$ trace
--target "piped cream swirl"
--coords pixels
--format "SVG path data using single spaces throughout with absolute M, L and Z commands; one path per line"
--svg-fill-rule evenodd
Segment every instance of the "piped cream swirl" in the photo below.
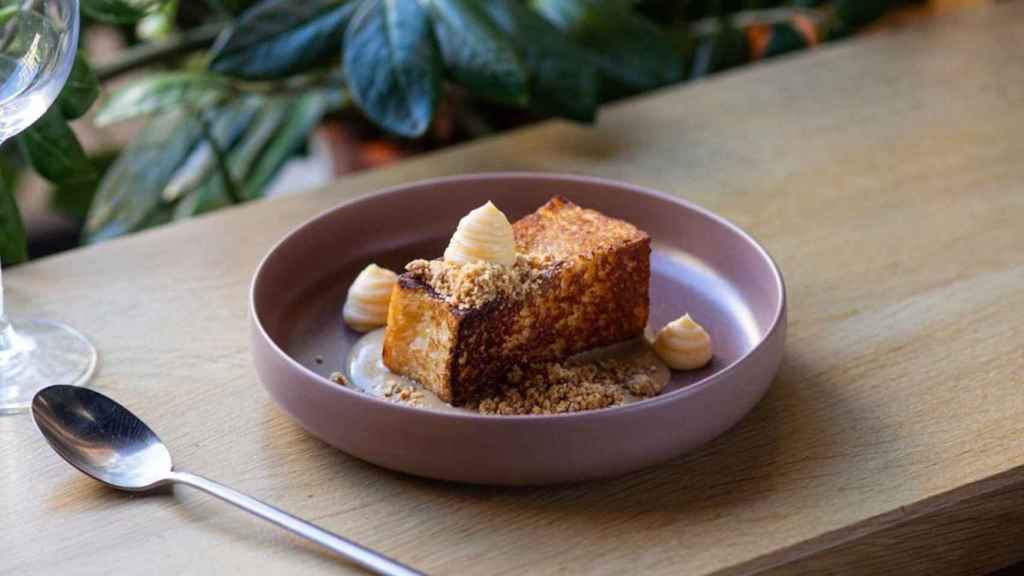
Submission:
M 362 270 L 349 288 L 343 308 L 343 319 L 348 326 L 360 332 L 366 332 L 386 324 L 389 303 L 392 290 L 397 281 L 397 276 L 395 272 L 378 266 L 374 264 L 370 264 Z
M 655 352 L 670 368 L 680 370 L 691 370 L 699 368 L 707 364 L 712 356 L 712 345 L 710 336 L 703 327 L 687 314 L 667 324 L 658 332 L 654 345 Z
M 512 227 L 506 216 L 489 201 L 484 205 L 471 211 L 461 219 L 444 254 L 444 260 L 452 262 L 463 263 L 482 261 L 507 266 L 513 265 L 516 260 L 515 242 Z

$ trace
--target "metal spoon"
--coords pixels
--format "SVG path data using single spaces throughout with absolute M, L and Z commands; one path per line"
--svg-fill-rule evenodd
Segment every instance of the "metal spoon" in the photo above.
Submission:
M 205 478 L 175 470 L 168 450 L 155 433 L 131 412 L 107 396 L 86 388 L 62 385 L 55 385 L 40 390 L 32 400 L 32 416 L 37 426 L 53 449 L 69 463 L 87 475 L 115 489 L 142 492 L 175 483 L 188 485 L 208 493 L 316 543 L 376 573 L 391 576 L 422 576 L 422 573 L 296 517 Z

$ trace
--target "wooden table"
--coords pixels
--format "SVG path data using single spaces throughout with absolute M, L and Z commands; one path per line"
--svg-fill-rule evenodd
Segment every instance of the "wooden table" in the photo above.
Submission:
M 12 269 L 6 277 L 11 309 L 65 319 L 89 334 L 103 355 L 95 385 L 133 408 L 162 433 L 181 467 L 207 474 L 435 574 L 636 573 L 690 574 L 803 573 L 814 570 L 916 574 L 979 572 L 1024 559 L 1024 35 L 1024 2 L 993 7 L 768 63 L 612 106 L 592 128 L 552 122 L 344 180 L 318 192 L 238 208 Z M 247 287 L 258 261 L 274 242 L 299 222 L 349 197 L 401 182 L 437 175 L 508 169 L 580 172 L 622 179 L 683 195 L 739 223 L 766 244 L 787 277 L 791 308 L 787 356 L 774 388 L 749 418 L 707 447 L 665 465 L 612 481 L 546 489 L 494 489 L 420 480 L 366 465 L 311 438 L 273 404 L 256 380 L 247 348 Z M 187 488 L 164 496 L 131 497 L 102 489 L 64 464 L 46 447 L 27 416 L 0 418 L 0 572 L 12 574 L 332 574 L 349 568 L 275 529 Z

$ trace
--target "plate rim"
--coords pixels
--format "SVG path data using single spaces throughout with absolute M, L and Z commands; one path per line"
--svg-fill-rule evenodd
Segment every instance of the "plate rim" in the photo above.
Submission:
M 687 199 L 646 187 L 608 178 L 568 173 L 516 171 L 470 173 L 428 178 L 399 184 L 357 195 L 302 221 L 278 240 L 261 259 L 251 280 L 249 290 L 249 310 L 250 322 L 270 349 L 293 368 L 298 370 L 307 380 L 358 401 L 370 401 L 382 409 L 422 418 L 434 417 L 479 422 L 550 422 L 570 420 L 576 422 L 647 410 L 668 403 L 676 402 L 709 388 L 746 364 L 782 329 L 787 311 L 787 297 L 784 278 L 774 258 L 753 236 L 728 219 Z M 410 189 L 445 184 L 495 179 L 534 179 L 593 184 L 627 189 L 633 192 L 678 204 L 724 226 L 752 246 L 767 263 L 772 274 L 778 302 L 768 329 L 747 352 L 715 372 L 682 388 L 635 402 L 596 410 L 551 414 L 491 415 L 468 412 L 455 412 L 425 409 L 387 401 L 334 383 L 302 364 L 279 346 L 266 330 L 256 306 L 256 288 L 268 265 L 277 252 L 304 229 L 354 205 L 382 197 L 405 192 Z

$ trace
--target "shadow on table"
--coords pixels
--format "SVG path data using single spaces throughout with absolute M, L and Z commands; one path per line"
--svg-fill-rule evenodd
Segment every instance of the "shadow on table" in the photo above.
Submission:
M 62 483 L 47 496 L 46 503 L 48 508 L 66 510 L 72 506 L 85 506 L 89 508 L 106 507 L 116 507 L 124 505 L 130 501 L 145 498 L 165 498 L 172 493 L 169 487 L 148 493 L 134 493 L 113 489 L 83 474 L 75 474 L 68 480 Z

